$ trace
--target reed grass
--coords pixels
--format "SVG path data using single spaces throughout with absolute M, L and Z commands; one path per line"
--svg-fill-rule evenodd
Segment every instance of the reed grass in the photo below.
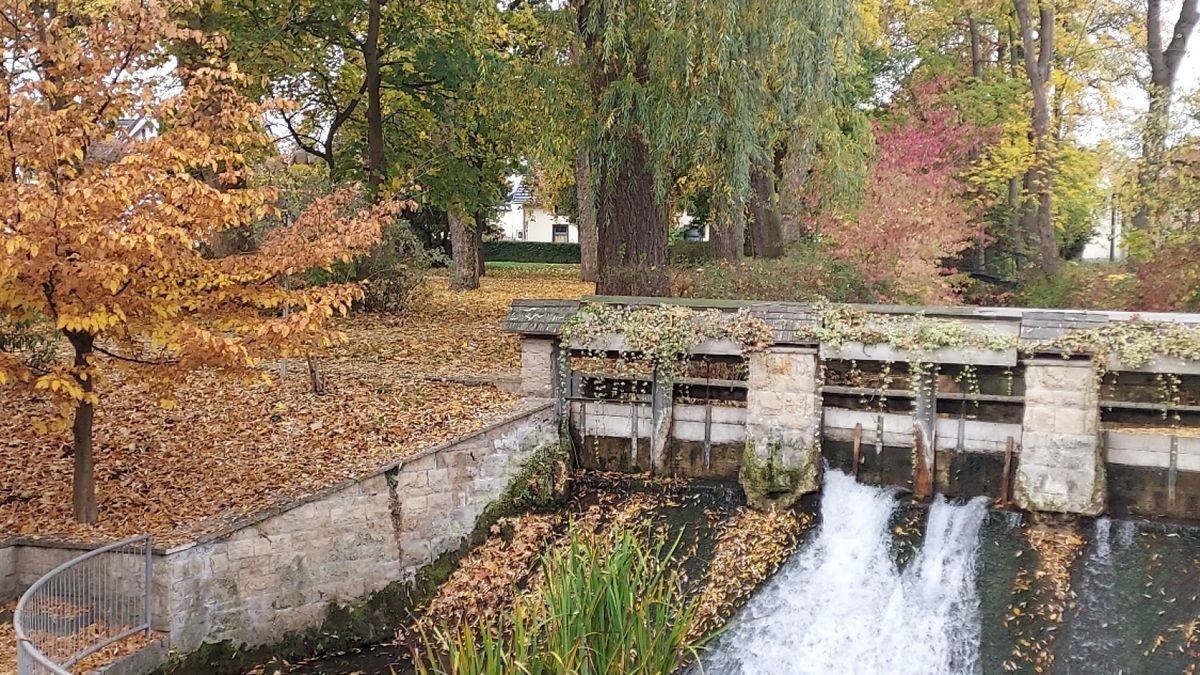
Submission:
M 418 675 L 666 675 L 676 671 L 683 662 L 694 658 L 712 636 L 689 637 L 697 606 L 686 590 L 683 574 L 672 561 L 678 544 L 644 531 L 626 530 L 601 535 L 572 531 L 568 544 L 543 556 L 543 579 L 537 590 L 517 600 L 510 615 L 495 625 L 441 626 L 425 636 L 424 648 L 413 653 Z

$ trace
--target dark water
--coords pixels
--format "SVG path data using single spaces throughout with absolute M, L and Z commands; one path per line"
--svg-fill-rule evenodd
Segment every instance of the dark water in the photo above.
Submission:
M 1054 526 L 1070 544 L 1057 549 L 1064 557 L 1042 560 L 1031 542 L 1032 524 L 1028 515 L 990 509 L 982 502 L 915 505 L 896 493 L 857 484 L 845 476 L 829 474 L 817 508 L 820 518 L 796 553 L 733 620 L 731 627 L 703 660 L 704 672 L 753 675 L 814 673 L 880 675 L 1028 673 L 1107 674 L 1200 673 L 1200 528 L 1102 518 L 1062 521 Z M 691 500 L 672 500 L 652 513 L 656 522 L 682 534 L 685 564 L 693 579 L 701 576 L 712 551 L 721 511 Z M 403 648 L 391 646 L 310 663 L 296 673 L 411 673 Z

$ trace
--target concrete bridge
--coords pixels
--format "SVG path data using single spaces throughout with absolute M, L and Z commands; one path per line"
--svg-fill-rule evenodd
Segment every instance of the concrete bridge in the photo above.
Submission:
M 681 305 L 697 309 L 744 310 L 766 322 L 775 340 L 766 350 L 746 352 L 728 340 L 702 343 L 693 348 L 685 377 L 662 381 L 650 374 L 630 374 L 628 368 L 604 368 L 605 359 L 616 362 L 628 348 L 618 333 L 588 344 L 560 344 L 561 327 L 582 306 L 576 301 L 514 301 L 505 328 L 521 335 L 523 392 L 557 400 L 560 413 L 567 415 L 584 467 L 739 482 L 753 505 L 783 504 L 817 488 L 821 463 L 855 473 L 867 483 L 900 485 L 922 494 L 985 495 L 1030 511 L 1200 518 L 1200 363 L 1158 356 L 1134 367 L 1102 354 L 1067 354 L 1043 347 L 1065 335 L 1136 319 L 1200 326 L 1200 315 L 950 307 L 857 306 L 874 317 L 919 316 L 1009 339 L 1003 348 L 942 348 L 918 355 L 891 344 L 821 343 L 806 328 L 823 319 L 813 307 L 801 304 L 596 297 L 582 301 L 626 306 Z

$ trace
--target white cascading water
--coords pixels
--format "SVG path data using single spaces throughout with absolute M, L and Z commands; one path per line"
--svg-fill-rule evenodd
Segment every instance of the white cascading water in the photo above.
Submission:
M 980 636 L 979 602 L 975 583 L 980 527 L 987 513 L 986 499 L 980 498 L 959 506 L 938 497 L 930 508 L 926 535 L 920 550 L 902 571 L 893 563 L 890 520 L 897 503 L 896 492 L 859 484 L 846 474 L 827 469 L 821 503 L 821 523 L 814 537 L 748 604 L 703 663 L 703 673 L 758 675 L 875 675 L 956 675 L 977 673 Z

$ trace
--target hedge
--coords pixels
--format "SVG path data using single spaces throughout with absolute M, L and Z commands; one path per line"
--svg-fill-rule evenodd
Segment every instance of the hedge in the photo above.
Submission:
M 580 264 L 580 248 L 578 243 L 560 243 L 499 240 L 501 241 L 484 241 L 483 246 L 484 261 L 576 264 Z
M 483 242 L 483 253 L 485 261 L 574 264 L 580 264 L 580 248 L 578 243 L 558 243 L 499 240 Z M 690 265 L 706 262 L 711 259 L 711 252 L 708 242 L 675 242 L 670 245 L 669 252 L 670 261 L 675 264 Z

